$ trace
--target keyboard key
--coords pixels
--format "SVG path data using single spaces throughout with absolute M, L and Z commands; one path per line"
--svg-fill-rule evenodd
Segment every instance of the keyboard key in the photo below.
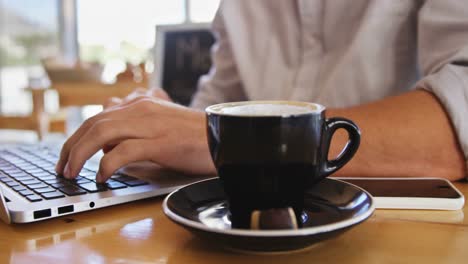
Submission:
M 34 202 L 41 201 L 42 199 L 41 197 L 35 194 L 33 194 L 31 195 L 25 196 L 25 198 L 32 202 Z
M 15 173 L 22 173 L 23 171 L 16 168 L 10 168 L 12 169 L 6 168 L 1 170 L 8 174 Z
M 18 162 L 22 161 L 22 160 L 13 155 L 9 154 L 2 153 L 0 156 L 2 158 L 7 161 L 11 163 Z
M 51 169 L 46 169 L 46 171 L 55 176 L 59 176 L 55 170 L 55 168 Z M 62 176 L 63 178 L 63 175 L 59 175 Z
M 31 164 L 27 163 L 29 164 L 23 165 L 21 167 L 23 170 L 28 169 L 32 169 L 37 168 L 35 165 Z
M 83 170 L 78 174 L 83 177 L 90 176 L 96 177 L 94 176 L 96 176 L 96 172 L 86 170 L 86 171 Z
M 63 178 L 59 178 L 55 177 L 54 179 L 44 179 L 43 181 L 49 184 L 60 183 L 66 183 L 66 179 L 65 181 Z
M 42 166 L 42 169 L 48 171 L 52 170 L 53 171 L 55 172 L 55 165 L 45 165 L 47 166 Z
M 58 161 L 58 158 L 54 156 L 49 155 L 44 157 L 45 159 L 46 160 L 54 164 Z
M 19 192 L 22 196 L 26 196 L 34 194 L 35 193 L 30 190 L 26 190 L 28 189 L 20 191 Z
M 15 177 L 14 179 L 21 182 L 23 181 L 36 180 L 34 177 L 30 176 L 23 176 L 19 177 Z
M 0 156 L 0 162 L 2 162 L 2 164 L 6 164 L 5 168 L 6 167 L 13 167 L 13 165 L 5 159 L 2 159 Z
M 15 181 L 12 181 L 4 183 L 10 187 L 20 186 L 19 185 L 19 183 Z
M 33 180 L 20 181 L 21 183 L 28 186 L 30 185 L 42 183 L 42 182 L 35 179 L 31 179 Z
M 30 165 L 30 163 L 26 161 L 22 160 L 21 161 L 17 161 L 13 163 L 15 166 L 20 167 L 27 165 Z
M 112 190 L 117 189 L 125 188 L 128 187 L 124 184 L 116 181 L 111 181 L 113 182 L 107 182 L 106 184 L 108 188 Z
M 9 164 L 8 165 L 4 167 L 2 167 L 2 170 L 5 171 L 16 170 L 17 168 L 18 167 L 14 166 L 14 162 L 8 161 L 10 160 L 5 159 L 5 162 Z
M 75 179 L 63 179 L 65 180 L 61 181 L 61 183 L 72 185 L 75 185 L 76 187 L 77 183 Z
M 39 162 L 43 161 L 39 158 L 31 155 L 32 156 L 29 156 L 25 157 L 27 156 L 23 157 L 28 160 L 30 163 L 34 164 L 38 162 Z
M 45 167 L 43 166 L 48 166 L 50 163 L 48 161 L 42 160 L 38 160 L 40 161 L 34 162 L 35 165 L 41 168 Z
M 137 180 L 137 178 L 125 175 L 114 175 L 110 178 L 112 179 L 120 182 L 124 182 Z
M 17 177 L 15 178 L 16 180 L 21 182 L 34 180 L 37 181 L 37 179 L 31 176 L 24 176 L 22 177 Z
M 90 183 L 93 182 L 85 178 L 82 178 L 75 181 L 77 182 L 75 183 L 80 184 Z
M 52 175 L 44 177 L 39 177 L 40 180 L 44 181 L 51 180 L 55 180 L 56 178 L 56 176 Z
M 35 184 L 27 184 L 25 185 L 32 189 L 38 189 L 42 188 L 49 187 L 49 186 L 43 183 L 39 183 Z
M 79 184 L 79 188 L 80 187 L 90 192 L 97 192 L 106 191 L 108 190 L 106 185 L 104 184 L 99 184 L 92 182 L 91 183 Z
M 75 185 L 71 185 L 67 183 L 54 183 L 50 184 L 52 187 L 57 188 L 61 188 L 67 186 L 73 186 Z
M 95 181 L 96 176 L 95 175 L 92 175 L 88 176 L 80 176 L 91 181 Z
M 34 177 L 40 178 L 53 176 L 55 176 L 49 173 L 50 172 L 43 171 L 42 172 L 33 174 Z
M 30 175 L 22 171 L 20 172 L 10 173 L 9 175 L 14 178 L 22 177 L 27 176 L 25 177 L 29 176 L 30 176 Z
M 88 193 L 84 190 L 78 187 L 69 185 L 70 186 L 65 186 L 58 188 L 60 191 L 70 196 L 77 195 L 85 194 Z
M 14 181 L 14 180 L 8 177 L 0 177 L 0 181 L 4 183 L 10 182 Z
M 136 186 L 140 186 L 149 184 L 148 182 L 141 180 L 136 180 L 132 181 L 128 181 L 124 183 L 126 184 L 133 187 Z
M 65 182 L 73 185 L 85 184 L 86 183 L 90 183 L 91 181 L 83 177 L 79 176 L 79 177 L 72 179 L 65 179 L 64 183 Z
M 21 185 L 17 185 L 19 186 L 15 186 L 11 189 L 13 189 L 18 192 L 23 190 L 27 190 L 25 189 L 27 188 Z
M 7 174 L 7 171 L 12 169 L 15 168 L 9 165 L 1 165 L 0 170 L 0 172 Z
M 42 194 L 42 193 L 55 192 L 56 190 L 50 187 L 46 187 L 44 188 L 38 188 L 33 190 L 36 192 Z
M 25 169 L 26 172 L 32 175 L 38 174 L 44 172 L 42 169 L 36 168 L 38 169 Z
M 96 173 L 96 169 L 94 168 L 92 167 L 94 166 L 88 166 L 90 165 L 87 161 L 82 169 L 83 172 L 92 172 Z
M 50 200 L 48 199 L 53 199 L 65 197 L 64 194 L 61 193 L 57 191 L 53 192 L 41 193 L 41 196 L 44 197 L 44 198 Z

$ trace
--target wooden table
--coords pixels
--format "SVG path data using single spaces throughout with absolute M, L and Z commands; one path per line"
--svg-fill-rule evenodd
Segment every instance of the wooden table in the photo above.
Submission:
M 154 198 L 142 201 L 31 224 L 17 225 L 7 225 L 0 222 L 0 263 L 182 263 L 240 263 L 244 264 L 255 263 L 437 263 L 468 263 L 468 219 L 463 217 L 468 214 L 468 205 L 462 210 L 453 212 L 429 211 L 377 210 L 369 220 L 334 239 L 318 245 L 302 253 L 279 255 L 246 255 L 225 250 L 221 247 L 200 240 L 165 217 L 161 208 L 162 198 Z M 468 183 L 456 183 L 457 187 L 468 197 Z
M 0 114 L 0 128 L 5 129 L 13 129 L 32 130 L 36 131 L 39 139 L 42 139 L 47 132 L 49 128 L 49 119 L 45 109 L 44 94 L 45 90 L 41 89 L 27 88 L 26 91 L 30 93 L 32 101 L 32 112 L 28 115 L 22 115 L 18 116 L 14 115 L 4 115 Z

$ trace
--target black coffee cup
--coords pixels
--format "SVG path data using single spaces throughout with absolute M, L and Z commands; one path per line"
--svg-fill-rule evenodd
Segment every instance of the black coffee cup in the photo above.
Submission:
M 359 147 L 360 139 L 360 130 L 352 121 L 337 117 L 326 119 L 324 106 L 313 103 L 285 101 L 249 101 L 213 105 L 206 108 L 208 139 L 211 155 L 227 196 L 230 209 L 232 228 L 249 228 L 270 229 L 296 228 L 301 226 L 301 216 L 303 211 L 304 193 L 308 188 L 345 165 L 353 156 Z M 348 132 L 348 142 L 337 159 L 327 160 L 331 140 L 335 131 L 341 128 Z

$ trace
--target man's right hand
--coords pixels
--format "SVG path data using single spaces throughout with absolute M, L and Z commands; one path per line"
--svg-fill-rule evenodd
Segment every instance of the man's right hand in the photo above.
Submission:
M 146 160 L 152 161 L 164 167 L 195 174 L 211 174 L 215 171 L 208 148 L 205 123 L 205 116 L 203 112 L 187 108 L 177 104 L 146 95 L 139 95 L 132 98 L 127 98 L 118 104 L 109 107 L 99 114 L 85 121 L 81 127 L 67 140 L 62 149 L 60 157 L 56 167 L 57 172 L 68 178 L 75 178 L 78 174 L 86 160 L 102 148 L 108 148 L 101 161 L 97 178 L 98 182 L 104 182 L 119 168 L 131 162 Z

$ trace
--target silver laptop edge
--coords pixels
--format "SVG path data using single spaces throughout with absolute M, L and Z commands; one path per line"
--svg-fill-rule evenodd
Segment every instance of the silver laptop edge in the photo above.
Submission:
M 2 182 L 0 182 L 0 219 L 6 223 L 25 223 L 34 222 L 57 217 L 106 207 L 143 199 L 167 194 L 181 187 L 199 180 L 208 178 L 213 176 L 198 176 L 184 175 L 179 173 L 166 171 L 149 162 L 142 162 L 132 164 L 123 168 L 119 171 L 134 177 L 148 182 L 150 184 L 145 185 L 85 194 L 35 202 L 31 202 L 13 190 Z M 0 146 L 0 150 L 9 149 L 4 147 Z M 87 164 L 97 164 L 95 161 Z M 96 166 L 87 166 L 88 168 Z

